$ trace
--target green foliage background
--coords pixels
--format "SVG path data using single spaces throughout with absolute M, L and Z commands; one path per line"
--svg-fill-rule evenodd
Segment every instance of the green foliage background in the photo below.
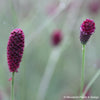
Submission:
M 63 49 L 62 47 L 63 43 L 63 40 L 62 43 L 55 49 L 57 49 L 62 48 L 61 54 L 56 64 L 56 68 L 55 69 L 48 88 L 46 93 L 46 97 L 45 100 L 63 100 L 63 96 L 66 95 L 78 95 L 78 94 L 80 87 L 81 64 L 81 44 L 79 39 L 80 31 L 80 23 L 87 18 L 93 18 L 96 24 L 96 29 L 95 33 L 91 38 L 87 44 L 86 48 L 85 77 L 85 84 L 87 84 L 99 69 L 100 67 L 100 27 L 100 13 L 96 14 L 97 15 L 91 14 L 89 13 L 87 9 L 87 4 L 92 0 L 86 0 L 88 1 L 82 0 L 0 0 L 0 96 L 2 96 L 2 100 L 10 100 L 10 90 L 11 84 L 12 83 L 7 80 L 11 77 L 11 74 L 8 69 L 6 53 L 7 51 L 7 44 L 10 33 L 14 28 L 22 28 L 25 34 L 25 45 L 26 45 L 22 61 L 19 69 L 15 76 L 15 100 L 36 100 L 39 87 L 41 81 L 51 53 L 55 48 L 52 46 L 51 41 L 51 35 L 54 29 L 61 29 L 63 33 L 64 39 L 66 42 L 64 47 Z M 94 96 L 100 96 L 100 77 L 99 77 L 92 86 L 91 89 L 91 95 Z M 48 6 L 57 5 L 58 8 L 60 3 L 62 4 L 61 8 L 56 10 L 55 13 L 51 14 L 51 15 L 47 13 L 48 7 Z M 72 7 L 71 9 L 69 5 L 72 2 Z M 67 6 L 62 10 L 61 10 L 64 5 Z M 69 10 L 68 11 L 68 6 L 69 6 Z

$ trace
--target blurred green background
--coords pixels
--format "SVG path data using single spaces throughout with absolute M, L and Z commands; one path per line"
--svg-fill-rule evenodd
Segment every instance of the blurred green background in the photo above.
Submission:
M 100 0 L 0 0 L 0 100 L 10 100 L 10 93 L 11 83 L 7 80 L 12 76 L 8 69 L 6 53 L 7 51 L 7 44 L 10 33 L 13 29 L 18 28 L 22 28 L 25 34 L 25 48 L 23 57 L 18 73 L 15 74 L 15 100 L 50 100 L 67 100 L 62 96 L 71 95 L 75 96 L 79 95 L 80 84 L 81 68 L 81 60 L 82 56 L 81 49 L 81 44 L 79 39 L 80 33 L 80 23 L 87 18 L 93 19 L 96 24 L 96 29 L 95 33 L 91 38 L 87 44 L 86 49 L 85 75 L 85 84 L 87 84 L 99 69 L 100 67 L 100 27 Z M 59 46 L 55 47 L 51 44 L 51 36 L 52 32 L 57 29 L 61 29 L 63 36 L 63 40 Z M 92 86 L 90 90 L 92 96 L 100 96 L 100 76 Z M 91 8 L 90 3 L 95 2 L 93 1 L 99 2 L 97 8 L 97 5 L 92 5 L 96 11 Z M 40 85 L 43 80 L 44 74 L 46 72 L 44 84 L 42 84 L 42 90 L 40 89 Z M 41 96 L 45 88 L 46 88 L 45 95 L 44 99 Z M 49 66 L 50 70 L 46 70 Z

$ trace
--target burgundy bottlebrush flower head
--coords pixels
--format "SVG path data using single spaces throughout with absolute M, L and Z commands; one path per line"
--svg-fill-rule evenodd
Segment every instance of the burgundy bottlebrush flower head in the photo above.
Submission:
M 82 44 L 86 44 L 90 37 L 95 31 L 95 22 L 91 19 L 87 19 L 84 21 L 83 22 L 81 25 L 80 30 L 80 40 Z
M 55 46 L 59 45 L 59 44 L 62 40 L 62 34 L 61 30 L 55 30 L 53 33 L 51 39 L 52 37 L 51 41 L 52 39 L 52 44 Z
M 23 55 L 24 47 L 24 34 L 22 30 L 20 29 L 14 29 L 11 33 L 8 41 L 7 50 L 7 59 L 10 72 L 17 72 L 20 65 L 21 60 Z

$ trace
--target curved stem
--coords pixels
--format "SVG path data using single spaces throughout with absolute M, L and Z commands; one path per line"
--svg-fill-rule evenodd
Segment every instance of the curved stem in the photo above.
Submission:
M 70 43 L 71 43 L 69 38 L 64 41 L 63 42 L 62 46 L 57 48 L 54 48 L 50 55 L 49 60 L 48 58 L 48 62 L 46 68 L 44 72 L 44 74 L 40 83 L 40 84 L 37 96 L 37 100 L 45 100 L 46 95 L 48 87 L 49 87 L 50 83 L 51 80 L 55 70 L 57 66 L 56 66 L 61 55 L 61 54 L 65 48 L 66 46 L 66 41 L 68 41 L 67 44 L 67 49 L 69 47 Z
M 86 88 L 82 96 L 86 96 L 85 95 L 90 88 L 96 80 L 100 75 L 100 70 L 97 71 L 97 72 L 89 83 Z
M 83 91 L 84 85 L 84 76 L 85 64 L 85 45 L 82 45 L 82 66 L 81 79 L 81 85 L 80 96 L 81 96 Z M 82 100 L 82 99 L 83 98 L 79 99 Z
M 38 93 L 37 100 L 45 100 L 46 93 L 49 85 L 50 83 L 50 81 L 52 77 L 55 70 L 58 59 L 59 59 L 61 50 L 59 49 L 60 50 L 55 49 L 51 52 L 50 57 L 48 61 L 48 63 L 43 76 L 42 80 L 41 80 L 39 89 Z
M 12 100 L 14 100 L 14 72 L 12 72 L 12 85 L 11 96 Z

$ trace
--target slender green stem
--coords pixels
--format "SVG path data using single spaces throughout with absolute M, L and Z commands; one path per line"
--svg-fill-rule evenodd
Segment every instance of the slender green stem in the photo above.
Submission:
M 14 72 L 12 72 L 12 85 L 11 96 L 12 99 L 10 100 L 14 100 Z
M 97 71 L 97 72 L 89 83 L 86 88 L 82 96 L 86 96 L 85 95 L 90 88 L 96 80 L 100 75 L 100 70 Z
M 83 91 L 84 85 L 84 76 L 85 64 L 85 45 L 82 45 L 82 65 L 81 78 L 81 85 L 80 96 L 81 96 Z M 82 98 L 79 99 L 82 100 Z

